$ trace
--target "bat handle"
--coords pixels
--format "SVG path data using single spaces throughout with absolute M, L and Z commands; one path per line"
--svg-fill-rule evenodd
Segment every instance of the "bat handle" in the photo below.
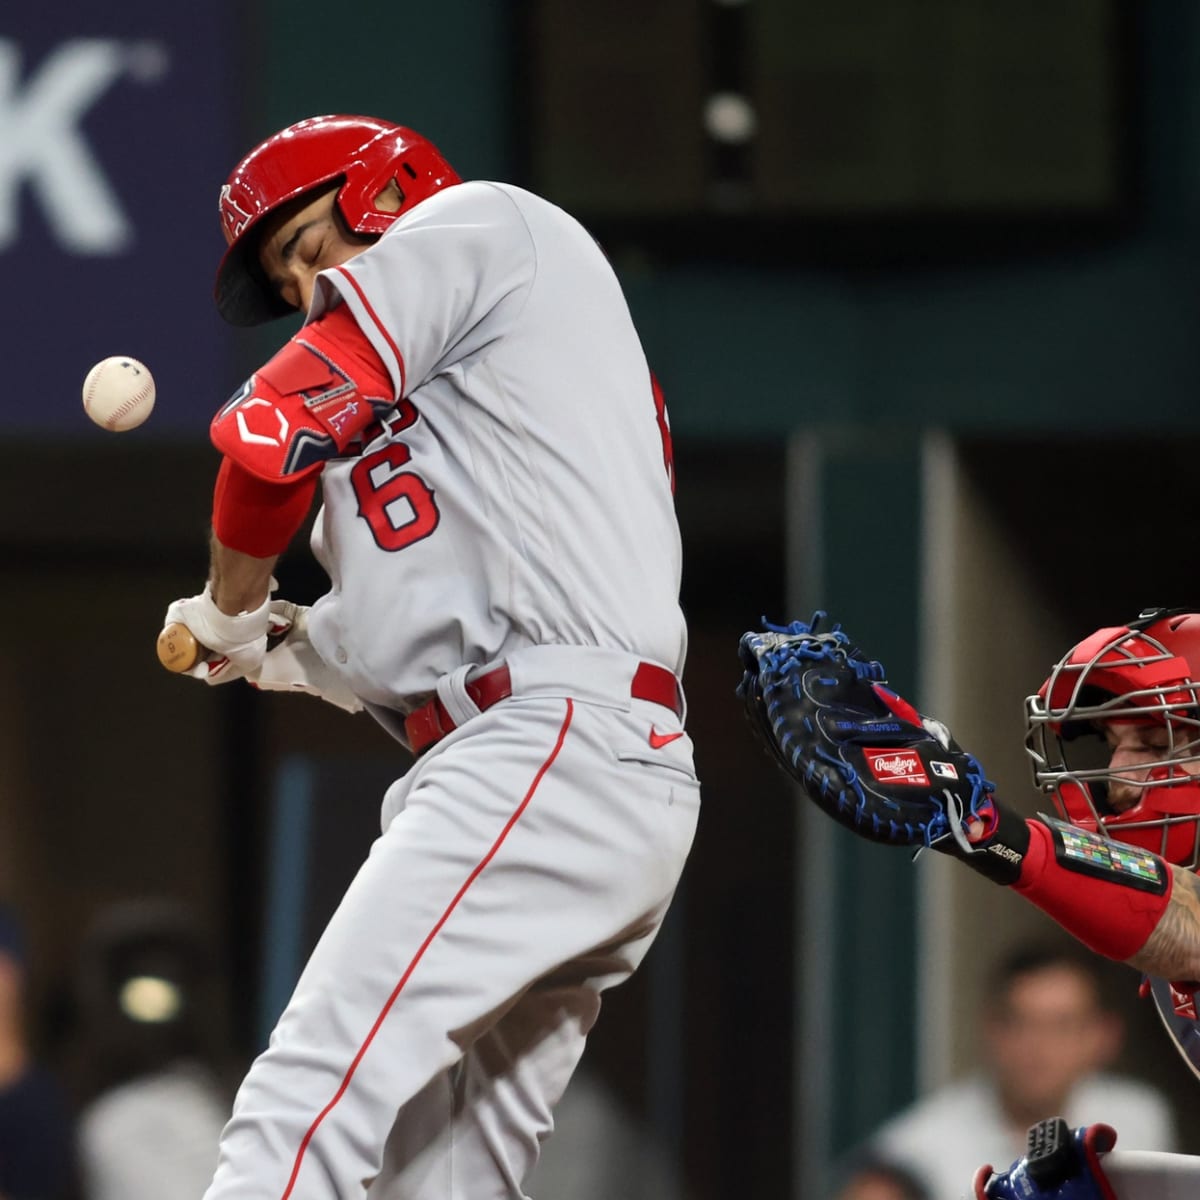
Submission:
M 165 627 L 158 636 L 156 648 L 159 661 L 164 668 L 173 673 L 185 673 L 191 670 L 196 664 L 209 656 L 210 651 L 203 647 L 187 627 L 180 622 L 172 622 Z
M 187 627 L 179 622 L 171 622 L 158 635 L 156 650 L 159 660 L 163 667 L 173 673 L 186 673 L 199 663 L 213 657 L 213 652 L 201 644 Z M 275 648 L 293 631 L 303 638 L 307 634 L 306 609 L 296 605 L 295 611 L 282 618 L 276 618 L 268 634 L 268 650 Z

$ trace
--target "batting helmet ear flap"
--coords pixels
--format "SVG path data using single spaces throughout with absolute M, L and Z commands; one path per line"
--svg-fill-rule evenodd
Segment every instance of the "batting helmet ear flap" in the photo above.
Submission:
M 257 259 L 254 243 L 259 222 L 285 204 L 316 192 L 323 185 L 341 181 L 334 205 L 351 233 L 369 237 L 381 235 L 395 220 L 438 191 L 462 180 L 433 144 L 415 131 L 376 118 L 348 115 L 331 115 L 307 119 L 280 131 L 249 152 L 235 168 L 222 188 L 218 207 L 228 248 L 218 271 L 214 294 L 219 312 L 229 323 L 248 327 L 295 311 L 253 270 Z M 401 203 L 394 209 L 378 207 L 377 200 L 395 182 Z

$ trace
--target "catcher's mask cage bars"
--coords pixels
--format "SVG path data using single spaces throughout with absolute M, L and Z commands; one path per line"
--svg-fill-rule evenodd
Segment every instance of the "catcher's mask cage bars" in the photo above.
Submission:
M 1183 769 L 1186 763 L 1200 763 L 1200 685 L 1190 679 L 1113 694 L 1090 681 L 1093 671 L 1120 670 L 1123 658 L 1130 667 L 1141 667 L 1177 658 L 1163 643 L 1146 633 L 1141 619 L 1102 646 L 1084 663 L 1072 663 L 1070 651 L 1054 668 L 1042 691 L 1026 698 L 1026 751 L 1030 759 L 1036 788 L 1050 796 L 1063 819 L 1079 825 L 1079 800 L 1083 801 L 1098 833 L 1119 842 L 1126 831 L 1160 829 L 1157 854 L 1166 860 L 1194 870 L 1200 862 L 1200 766 L 1194 774 Z M 1120 769 L 1071 767 L 1068 762 L 1068 744 L 1086 732 L 1101 736 L 1103 722 L 1147 722 L 1166 728 L 1168 739 L 1164 757 Z M 1135 808 L 1154 798 L 1149 793 L 1176 788 L 1179 800 L 1195 799 L 1193 813 L 1129 819 L 1096 800 L 1097 791 L 1103 797 L 1112 781 L 1139 784 L 1141 789 Z M 1189 822 L 1194 825 L 1190 854 L 1182 861 L 1177 845 L 1173 855 L 1167 854 L 1174 829 Z M 1067 702 L 1058 708 L 1049 702 L 1074 673 L 1075 677 Z M 1135 843 L 1151 850 L 1150 839 L 1142 838 Z M 1151 653 L 1135 654 L 1134 645 Z M 1130 772 L 1135 770 L 1141 778 L 1131 781 Z M 1193 798 L 1178 789 L 1195 791 Z M 1069 802 L 1066 791 L 1078 799 Z

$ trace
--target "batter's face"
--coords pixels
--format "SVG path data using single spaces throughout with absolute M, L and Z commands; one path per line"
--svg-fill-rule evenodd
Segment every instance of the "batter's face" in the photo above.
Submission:
M 285 207 L 264 220 L 258 255 L 259 262 L 268 282 L 289 305 L 301 311 L 307 311 L 312 298 L 316 276 L 320 271 L 340 265 L 363 251 L 372 242 L 350 232 L 334 206 L 338 184 L 313 198 L 302 201 L 300 207 Z

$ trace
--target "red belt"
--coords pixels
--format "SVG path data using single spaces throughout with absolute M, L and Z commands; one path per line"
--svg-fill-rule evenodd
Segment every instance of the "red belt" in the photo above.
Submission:
M 435 696 L 404 718 L 405 733 L 414 755 L 419 755 L 455 729 L 456 724 L 439 698 Z M 630 688 L 631 698 L 657 703 L 682 716 L 682 699 L 677 679 L 671 671 L 650 662 L 640 662 L 634 674 Z M 464 688 L 481 712 L 512 695 L 511 673 L 506 665 L 501 665 L 466 682 Z

